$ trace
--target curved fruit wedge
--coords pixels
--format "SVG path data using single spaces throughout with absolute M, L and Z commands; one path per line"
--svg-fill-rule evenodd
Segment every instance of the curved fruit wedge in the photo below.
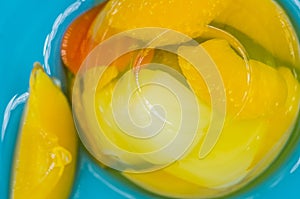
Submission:
M 77 136 L 68 102 L 64 95 L 60 90 L 45 73 L 40 66 L 35 66 L 32 72 L 30 80 L 30 94 L 23 117 L 20 135 L 18 142 L 14 165 L 13 169 L 12 198 L 30 198 L 34 199 L 47 198 L 67 198 L 71 189 L 74 177 L 75 167 L 77 156 Z
M 218 15 L 214 21 L 225 28 L 228 26 L 241 32 L 249 37 L 273 54 L 273 56 L 279 59 L 295 66 L 299 65 L 299 46 L 296 35 L 288 18 L 284 12 L 274 1 L 266 0 L 251 0 L 247 1 L 243 0 L 236 0 L 219 15 Z
M 255 118 L 272 114 L 281 106 L 285 104 L 287 93 L 287 87 L 284 80 L 277 70 L 260 62 L 250 59 L 248 67 L 244 60 L 232 49 L 226 40 L 216 39 L 212 39 L 201 44 L 201 45 L 211 57 L 215 63 L 223 80 L 226 94 L 226 100 L 228 113 L 232 116 L 236 116 L 240 118 Z M 200 73 L 190 64 L 181 58 L 179 56 L 179 64 L 184 75 L 198 97 L 204 101 L 210 104 L 210 96 L 206 85 Z M 182 47 L 178 50 L 185 51 L 193 51 L 193 47 Z
M 178 153 L 177 149 L 181 147 L 176 145 L 173 150 L 161 152 L 155 156 L 147 153 L 150 151 L 154 151 L 164 146 L 174 139 L 174 136 L 181 133 L 187 136 L 191 134 L 185 134 L 186 131 L 193 131 L 189 127 L 193 125 L 193 119 L 189 119 L 186 123 L 184 127 L 179 126 L 180 122 L 181 110 L 177 100 L 171 92 L 158 84 L 148 83 L 163 80 L 167 84 L 169 89 L 177 90 L 177 94 L 182 97 L 181 101 L 191 102 L 184 106 L 191 116 L 193 113 L 196 119 L 198 115 L 193 105 L 198 106 L 201 113 L 201 117 L 197 130 L 201 133 L 208 124 L 209 111 L 204 105 L 193 103 L 195 99 L 191 91 L 174 77 L 160 70 L 142 69 L 139 73 L 138 80 L 141 85 L 148 85 L 139 87 L 139 92 L 137 92 L 136 82 L 134 73 L 130 71 L 124 74 L 118 82 L 114 81 L 107 85 L 101 89 L 101 78 L 95 97 L 95 107 L 98 122 L 102 129 L 101 133 L 114 142 L 114 144 L 123 149 L 132 153 L 144 153 L 143 158 L 149 162 L 156 164 L 161 164 L 168 159 L 173 158 L 173 154 Z M 152 128 L 145 128 L 137 134 L 141 136 L 145 135 L 148 136 L 159 127 L 159 133 L 155 136 L 145 139 L 141 139 L 137 136 L 131 136 L 131 133 L 136 132 L 134 121 L 140 124 L 144 124 L 150 121 L 150 117 Z M 161 115 L 158 121 L 157 115 L 162 113 L 157 111 L 155 116 L 149 106 L 153 104 L 160 104 L 168 115 L 166 124 L 161 125 Z M 108 70 L 103 76 L 103 80 L 111 76 Z M 112 153 L 116 153 L 116 156 L 125 161 L 126 157 L 120 157 L 118 153 L 112 149 Z M 128 110 L 131 121 L 126 119 Z M 129 159 L 128 164 L 133 164 Z M 148 108 L 145 104 L 148 103 Z M 88 72 L 92 73 L 92 70 Z
M 216 16 L 220 14 L 225 7 L 232 1 L 230 0 L 192 0 L 187 2 L 179 0 L 168 1 L 146 0 L 137 1 L 133 0 L 111 0 L 106 5 L 103 13 L 99 13 L 89 32 L 96 33 L 94 36 L 97 41 L 100 41 L 106 31 L 112 31 L 120 32 L 131 29 L 149 27 L 157 27 L 166 28 L 181 32 L 193 38 L 200 36 L 205 29 L 207 24 L 209 24 Z M 146 34 L 142 37 L 151 37 L 151 33 Z M 171 38 L 169 42 L 173 42 Z
M 199 157 L 199 146 L 194 148 L 194 149 L 188 156 L 164 169 L 168 173 L 172 174 L 188 182 L 196 184 L 200 186 L 212 188 L 220 188 L 230 186 L 242 180 L 248 173 L 248 169 L 257 151 L 259 141 L 255 138 L 265 131 L 265 121 L 261 120 L 245 120 L 241 121 L 234 121 L 226 122 L 223 129 L 220 137 L 217 143 L 209 154 L 205 158 L 201 159 Z
M 213 39 L 201 44 L 215 62 L 216 66 L 219 70 L 226 90 L 228 117 L 234 119 L 229 119 L 229 124 L 225 124 L 223 131 L 217 143 L 211 153 L 206 158 L 197 160 L 197 156 L 196 152 L 193 154 L 166 169 L 166 171 L 193 183 L 198 183 L 199 186 L 221 187 L 232 182 L 238 182 L 239 178 L 245 176 L 260 162 L 264 161 L 263 164 L 259 164 L 259 172 L 277 156 L 290 134 L 289 129 L 293 124 L 299 109 L 299 84 L 289 69 L 285 67 L 275 68 L 254 60 L 249 61 L 249 70 L 246 66 L 246 64 L 234 51 L 225 40 L 221 40 Z M 199 98 L 209 102 L 209 95 L 204 81 L 196 69 L 181 58 L 179 58 L 179 64 L 183 73 Z M 193 47 L 183 47 L 178 50 L 193 50 Z
M 279 153 L 281 149 L 291 132 L 291 126 L 295 121 L 297 115 L 299 111 L 300 99 L 300 86 L 294 75 L 292 74 L 291 70 L 285 67 L 280 67 L 278 70 L 283 77 L 286 82 L 288 90 L 286 103 L 279 109 L 277 113 L 271 116 L 268 120 L 269 129 L 259 138 L 264 141 L 260 143 L 259 151 L 256 155 L 253 161 L 252 165 L 256 164 L 261 160 L 262 160 L 264 156 L 268 155 L 268 159 L 264 160 L 264 164 L 268 164 L 268 161 L 273 159 L 275 155 Z
M 101 40 L 95 40 L 92 33 L 89 30 L 94 20 L 98 14 L 103 9 L 106 4 L 106 1 L 102 3 L 83 14 L 74 20 L 68 28 L 65 33 L 62 40 L 61 51 L 61 55 L 64 65 L 74 74 L 76 74 L 84 60 L 93 49 L 104 40 L 116 33 L 112 31 L 107 31 L 101 35 Z M 126 54 L 118 57 L 111 65 L 117 66 L 120 72 L 122 71 L 132 63 L 134 66 L 136 60 L 140 59 L 140 65 L 147 63 L 149 63 L 152 59 L 154 52 L 153 50 L 148 50 L 146 54 L 141 54 L 135 51 Z M 112 48 L 107 50 L 118 55 L 119 50 L 124 44 L 129 44 L 133 45 L 137 41 L 128 37 L 129 38 L 125 38 L 119 39 L 117 43 Z
M 148 173 L 137 173 L 139 174 L 132 173 L 128 173 L 124 172 L 122 173 L 126 178 L 145 189 L 152 192 L 161 194 L 169 197 L 184 198 L 195 198 L 200 195 L 213 195 L 214 191 L 210 189 L 203 187 L 197 185 L 183 180 L 173 175 L 162 170 Z
M 96 44 L 91 41 L 91 38 L 87 37 L 88 30 L 94 19 L 97 15 L 100 10 L 104 7 L 105 3 L 102 3 L 83 14 L 73 21 L 66 31 L 64 35 L 62 40 L 61 51 L 62 62 L 66 65 L 71 72 L 76 73 L 80 67 L 81 63 L 88 54 L 95 46 Z

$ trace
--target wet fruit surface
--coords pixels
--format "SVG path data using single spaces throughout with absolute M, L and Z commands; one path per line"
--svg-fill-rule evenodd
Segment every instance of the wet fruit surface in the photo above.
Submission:
M 12 191 L 11 196 L 14 198 L 67 198 L 70 193 L 72 186 L 74 177 L 75 167 L 77 156 L 77 137 L 68 101 L 60 90 L 45 73 L 40 66 L 35 66 L 32 72 L 30 82 L 30 94 L 23 117 L 23 122 L 21 125 L 21 129 L 17 146 L 14 165 L 14 172 L 12 182 Z

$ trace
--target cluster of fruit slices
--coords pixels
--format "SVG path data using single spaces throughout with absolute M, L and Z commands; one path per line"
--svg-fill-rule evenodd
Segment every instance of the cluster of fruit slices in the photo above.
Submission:
M 209 54 L 216 64 L 224 81 L 227 103 L 227 117 L 220 139 L 209 155 L 199 161 L 198 152 L 200 143 L 183 159 L 161 170 L 149 173 L 135 174 L 124 172 L 124 176 L 144 188 L 153 192 L 169 196 L 185 197 L 210 194 L 212 190 L 229 186 L 243 178 L 274 149 L 268 163 L 279 153 L 286 140 L 288 131 L 298 113 L 300 95 L 299 84 L 291 69 L 277 65 L 270 67 L 262 57 L 249 57 L 249 63 L 251 78 L 249 83 L 249 68 L 245 67 L 245 62 L 225 39 L 210 39 L 200 44 Z M 224 28 L 229 27 L 239 31 L 251 39 L 283 63 L 299 67 L 299 51 L 297 39 L 286 16 L 278 6 L 270 0 L 224 0 L 166 1 L 144 0 L 139 1 L 121 0 L 111 0 L 95 7 L 77 18 L 68 28 L 63 39 L 61 51 L 63 63 L 75 76 L 83 61 L 95 46 L 116 33 L 135 28 L 152 27 L 163 27 L 181 32 L 193 38 L 199 38 L 207 33 L 208 23 Z M 50 198 L 65 198 L 69 191 L 73 180 L 76 158 L 76 135 L 68 103 L 64 96 L 38 66 L 31 72 L 30 93 L 22 125 L 22 132 L 16 156 L 13 189 L 12 193 L 16 198 L 26 196 L 40 198 L 41 194 Z M 149 63 L 155 59 L 172 65 L 184 75 L 190 87 L 204 106 L 203 110 L 209 110 L 210 100 L 208 89 L 201 76 L 192 65 L 179 57 L 150 50 L 143 58 L 143 63 Z M 111 64 L 111 69 L 104 74 L 105 84 L 100 86 L 96 98 L 106 100 L 96 100 L 95 106 L 104 109 L 110 109 L 111 100 L 115 79 L 133 63 L 132 57 L 141 56 L 136 52 L 131 52 L 120 57 Z M 192 52 L 193 47 L 185 46 L 179 49 Z M 97 113 L 99 122 L 103 119 L 103 114 Z M 119 142 L 127 142 L 119 138 L 114 137 Z M 134 39 L 128 38 L 128 42 L 135 43 Z M 147 35 L 143 35 L 140 40 L 146 39 Z M 28 174 L 33 177 L 28 181 Z M 260 27 L 256 26 L 259 19 Z M 114 52 L 120 47 L 115 46 Z M 32 156 L 38 150 L 38 155 Z M 109 114 L 104 117 L 112 118 Z M 47 96 L 53 96 L 50 100 Z

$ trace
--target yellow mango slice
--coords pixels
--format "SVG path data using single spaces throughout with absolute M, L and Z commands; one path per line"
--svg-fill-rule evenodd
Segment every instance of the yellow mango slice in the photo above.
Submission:
M 99 89 L 99 84 L 95 97 L 95 104 L 97 119 L 102 129 L 102 133 L 116 145 L 125 150 L 135 153 L 148 153 L 163 148 L 179 134 L 183 136 L 186 129 L 194 129 L 189 127 L 197 123 L 194 130 L 201 134 L 208 125 L 210 113 L 207 107 L 201 103 L 197 104 L 197 100 L 189 89 L 172 76 L 163 71 L 157 70 L 142 69 L 139 73 L 139 84 L 148 86 L 141 86 L 139 93 L 134 92 L 136 83 L 132 71 L 126 72 L 118 82 L 114 81 L 102 89 Z M 166 152 L 161 152 L 156 155 L 144 155 L 142 158 L 154 164 L 159 164 L 172 157 L 176 150 Z M 167 115 L 165 124 L 161 124 L 161 119 L 158 120 L 156 115 L 151 115 L 153 110 L 149 110 L 145 103 L 150 104 L 158 104 L 163 107 Z M 200 122 L 190 119 L 185 124 L 181 124 L 182 105 L 189 114 L 195 113 L 195 118 L 200 114 Z M 144 128 L 135 136 L 131 135 L 135 130 L 135 122 L 141 125 L 147 125 L 151 118 L 151 128 Z M 159 128 L 158 134 L 152 137 L 145 139 L 138 137 L 141 135 L 151 136 L 155 128 Z M 152 82 L 159 82 L 163 80 L 168 89 Z M 127 111 L 130 112 L 130 120 L 124 124 L 121 120 L 127 121 Z M 177 153 L 186 150 L 176 146 Z M 116 118 L 122 115 L 122 118 L 117 122 Z M 170 90 L 176 91 L 177 97 Z M 192 106 L 193 102 L 199 112 Z M 193 136 L 192 132 L 189 134 L 185 136 Z M 125 161 L 128 157 L 123 157 Z M 165 117 L 162 114 L 161 118 Z
M 260 145 L 259 150 L 254 159 L 252 165 L 256 165 L 258 162 L 263 160 L 265 165 L 266 165 L 273 160 L 275 156 L 279 153 L 289 136 L 291 132 L 293 124 L 294 123 L 299 110 L 300 98 L 300 87 L 299 83 L 295 78 L 290 69 L 283 67 L 278 68 L 278 72 L 282 75 L 286 82 L 288 90 L 287 95 L 287 99 L 285 103 L 275 114 L 271 115 L 268 119 L 268 130 L 258 138 L 262 140 Z M 263 159 L 264 155 L 268 157 L 264 161 Z
M 77 154 L 77 137 L 68 101 L 60 90 L 45 73 L 40 66 L 35 66 L 32 72 L 30 80 L 30 93 L 23 117 L 20 135 L 18 141 L 13 170 L 12 198 L 30 198 L 34 199 L 47 198 L 67 198 L 71 190 L 74 177 Z
M 192 0 L 187 2 L 179 0 L 166 1 L 148 0 L 143 0 L 139 1 L 133 0 L 112 0 L 107 3 L 102 13 L 97 16 L 90 29 L 89 34 L 94 36 L 94 41 L 102 41 L 107 33 L 110 37 L 111 32 L 120 32 L 131 29 L 149 27 L 157 27 L 166 28 L 178 31 L 188 35 L 191 37 L 196 37 L 202 34 L 208 24 L 232 1 L 230 0 Z M 152 36 L 148 33 L 143 36 L 146 37 Z M 170 42 L 172 42 L 170 38 Z
M 100 78 L 99 83 L 97 89 L 100 90 L 104 87 L 110 83 L 111 83 L 112 80 L 117 77 L 119 73 L 118 69 L 114 66 L 108 66 L 106 70 L 102 77 Z
M 241 58 L 230 46 L 226 40 L 218 39 L 213 39 L 200 44 L 208 53 L 215 63 L 223 80 L 226 94 L 227 111 L 232 116 L 237 116 L 240 118 L 254 118 L 271 114 L 286 102 L 287 88 L 286 83 L 277 70 L 260 62 L 254 60 L 246 61 Z M 198 97 L 207 103 L 210 103 L 210 97 L 207 86 L 204 81 L 201 75 L 190 63 L 179 57 L 179 64 L 184 75 Z M 192 51 L 194 47 L 181 47 L 178 51 Z
M 169 196 L 173 196 L 178 195 L 182 197 L 182 194 L 198 196 L 208 196 L 216 193 L 212 190 L 229 186 L 239 182 L 249 173 L 249 168 L 260 144 L 260 140 L 257 140 L 257 136 L 264 132 L 266 126 L 264 121 L 257 120 L 251 121 L 240 121 L 228 122 L 223 129 L 220 139 L 217 144 L 209 155 L 203 159 L 199 159 L 199 150 L 200 142 L 188 156 L 161 170 L 148 173 L 137 174 L 123 173 L 124 176 L 144 188 L 151 191 Z M 165 181 L 174 181 L 174 184 L 171 185 Z M 160 179 L 164 179 L 162 184 Z
M 112 145 L 117 146 L 125 150 L 129 150 L 133 147 L 120 136 L 117 135 L 120 131 L 114 120 L 111 103 L 113 93 L 116 83 L 115 78 L 120 74 L 115 66 L 110 66 L 106 68 L 99 66 L 101 67 L 93 67 L 88 69 L 80 78 L 80 83 L 83 87 L 79 89 L 73 89 L 73 101 L 75 96 L 79 94 L 80 98 L 76 98 L 72 103 L 80 103 L 80 105 L 75 104 L 76 108 L 76 114 L 84 116 L 78 120 L 87 120 L 79 125 L 84 125 L 85 131 L 78 132 L 82 141 L 93 155 L 98 158 L 104 154 L 110 156 L 114 155 L 115 151 Z M 134 162 L 137 160 L 122 156 L 126 161 Z M 108 142 L 104 141 L 103 136 L 107 136 Z M 93 117 L 96 113 L 96 118 Z M 77 81 L 75 80 L 75 86 Z M 81 102 L 77 101 L 81 100 Z
M 237 0 L 225 8 L 223 12 L 214 19 L 215 22 L 224 27 L 228 26 L 236 29 L 249 37 L 273 54 L 273 56 L 282 60 L 295 66 L 299 65 L 299 46 L 296 35 L 286 14 L 274 1 L 268 0 Z
M 231 121 L 226 122 L 223 129 L 220 137 L 217 143 L 209 154 L 205 158 L 201 159 L 199 157 L 199 147 L 201 143 L 186 157 L 184 159 L 180 160 L 164 169 L 167 173 L 171 173 L 177 177 L 200 186 L 212 188 L 220 188 L 229 186 L 239 182 L 241 180 L 248 174 L 248 169 L 258 149 L 259 141 L 255 138 L 265 131 L 265 120 L 245 120 L 243 121 Z
M 213 196 L 215 192 L 214 190 L 203 187 L 197 185 L 183 180 L 173 175 L 162 170 L 146 173 L 128 173 L 124 172 L 121 174 L 131 181 L 143 188 L 147 190 L 152 192 L 161 194 L 165 196 L 183 198 L 196 197 L 200 195 Z

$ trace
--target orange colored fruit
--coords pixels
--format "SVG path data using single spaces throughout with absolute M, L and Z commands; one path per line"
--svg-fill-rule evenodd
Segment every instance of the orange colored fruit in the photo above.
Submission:
M 23 120 L 19 137 L 17 147 L 13 169 L 13 173 L 11 197 L 16 199 L 21 198 L 30 198 L 34 199 L 49 198 L 66 198 L 69 196 L 72 186 L 75 172 L 77 155 L 77 137 L 70 108 L 67 100 L 61 91 L 45 73 L 40 66 L 35 66 L 32 72 L 30 80 L 30 93 L 23 116 Z
M 201 35 L 207 25 L 227 7 L 231 0 L 194 0 L 186 1 L 176 0 L 168 1 L 146 0 L 137 1 L 135 0 L 112 0 L 107 3 L 103 12 L 98 15 L 92 28 L 96 33 L 95 38 L 101 38 L 103 32 L 101 29 L 109 30 L 111 29 L 118 32 L 137 28 L 152 27 L 157 27 L 166 28 L 181 32 L 193 38 Z
M 62 40 L 61 51 L 61 55 L 63 62 L 68 69 L 74 74 L 76 74 L 84 60 L 93 49 L 99 44 L 106 39 L 107 39 L 116 33 L 110 30 L 102 34 L 100 40 L 96 40 L 90 30 L 91 25 L 93 24 L 96 17 L 103 9 L 107 2 L 103 2 L 80 16 L 73 21 L 66 31 L 64 35 Z M 135 64 L 135 60 L 142 58 L 140 63 L 140 65 L 144 64 L 149 63 L 152 59 L 154 52 L 153 50 L 148 50 L 146 54 L 141 55 L 138 51 L 128 53 L 124 55 L 118 57 L 111 65 L 118 67 L 120 71 L 122 71 L 131 64 Z M 112 46 L 109 51 L 119 55 L 120 48 L 122 48 L 122 45 L 126 44 L 135 45 L 136 40 L 128 37 L 126 38 L 122 38 L 117 41 L 116 45 Z
M 211 57 L 220 73 L 225 88 L 227 108 L 228 113 L 232 116 L 236 116 L 240 118 L 255 118 L 272 114 L 281 106 L 285 103 L 287 94 L 287 87 L 285 81 L 276 69 L 257 61 L 251 60 L 247 63 L 234 51 L 226 40 L 216 39 L 212 39 L 201 44 L 201 45 Z M 179 57 L 179 62 L 182 72 L 198 97 L 207 103 L 210 103 L 210 95 L 207 86 L 199 72 L 191 64 Z M 185 51 L 192 51 L 194 47 L 182 47 L 178 50 Z
M 269 51 L 275 58 L 298 67 L 300 58 L 299 50 L 299 46 L 296 35 L 291 23 L 283 9 L 275 1 L 267 0 L 236 0 L 224 9 L 223 12 L 214 19 L 221 27 L 230 27 L 235 29 L 246 35 L 255 42 Z
M 99 11 L 103 9 L 105 3 L 102 3 L 83 14 L 73 21 L 66 31 L 64 35 L 62 40 L 61 51 L 61 55 L 63 63 L 67 66 L 69 70 L 75 74 L 79 69 L 83 61 L 90 51 L 95 47 L 95 43 L 91 42 L 91 38 L 87 37 L 88 30 L 94 19 L 97 15 Z
M 285 104 L 279 108 L 279 110 L 268 118 L 268 130 L 258 138 L 262 140 L 259 148 L 259 152 L 257 153 L 255 158 L 253 161 L 252 165 L 256 164 L 260 161 L 266 156 L 268 157 L 263 164 L 267 164 L 269 160 L 272 160 L 280 151 L 291 133 L 292 127 L 297 117 L 296 117 L 299 111 L 300 97 L 300 86 L 294 75 L 292 74 L 291 70 L 285 67 L 279 67 L 278 71 L 285 81 L 287 86 L 287 98 Z

